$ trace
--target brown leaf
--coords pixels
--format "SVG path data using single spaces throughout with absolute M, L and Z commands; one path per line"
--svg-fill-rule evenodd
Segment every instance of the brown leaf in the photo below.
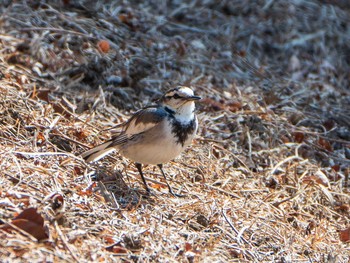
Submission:
M 305 233 L 307 234 L 305 235 L 310 235 L 312 230 L 317 226 L 317 225 L 316 221 L 312 220 L 311 220 L 306 228 Z
M 236 52 L 237 55 L 241 57 L 246 57 L 246 50 L 240 50 Z
M 69 118 L 71 116 L 70 112 L 69 112 L 63 107 L 61 103 L 53 103 L 51 104 L 55 112 L 59 113 L 60 114 L 65 117 Z
M 33 222 L 39 225 L 43 225 L 44 224 L 44 220 L 42 216 L 41 215 L 37 213 L 37 209 L 35 208 L 28 208 L 24 210 L 20 213 L 20 214 L 13 219 L 13 220 L 20 219 L 25 219 Z
M 42 100 L 48 103 L 50 102 L 49 95 L 51 91 L 50 89 L 41 89 L 37 90 L 35 88 L 31 94 L 31 96 L 34 100 L 34 98 Z
M 340 239 L 343 242 L 350 242 L 350 227 L 347 228 L 339 231 Z
M 214 100 L 210 98 L 204 98 L 206 99 L 202 99 L 202 101 L 201 101 L 203 105 L 205 105 L 206 108 L 210 110 L 217 111 L 224 110 L 225 108 L 224 104 L 221 103 Z
M 21 257 L 30 250 L 27 249 L 15 248 L 14 248 L 12 249 L 13 253 L 17 256 L 15 257 Z
M 319 138 L 318 143 L 321 147 L 328 151 L 332 152 L 333 150 L 331 145 L 330 142 L 323 138 Z
M 104 53 L 108 53 L 110 49 L 110 45 L 108 41 L 106 40 L 100 40 L 97 44 L 99 50 Z
M 350 210 L 350 206 L 347 204 L 342 204 L 340 205 L 335 207 L 335 210 L 339 212 L 344 212 L 344 213 L 349 211 Z
M 185 243 L 185 250 L 186 252 L 192 250 L 192 245 L 189 243 Z
M 151 183 L 151 187 L 156 189 L 160 191 L 162 189 L 167 188 L 165 185 L 157 183 Z
M 243 106 L 241 102 L 234 100 L 230 102 L 229 101 L 228 106 L 230 111 L 235 112 L 241 109 L 242 109 Z
M 269 105 L 277 105 L 281 100 L 281 98 L 274 92 L 276 91 L 269 91 L 264 94 L 264 99 L 266 104 Z
M 314 175 L 306 176 L 303 179 L 303 183 L 308 183 L 312 182 L 323 185 L 327 187 L 329 182 L 326 176 L 324 175 L 323 177 L 322 173 L 315 173 Z
M 77 166 L 74 166 L 73 169 L 75 173 L 75 175 L 81 175 L 82 173 L 81 168 Z
M 109 244 L 114 244 L 115 242 L 112 236 L 104 236 L 103 238 L 106 243 Z
M 335 123 L 336 124 L 334 120 L 330 119 L 327 119 L 323 124 L 323 125 L 326 129 L 328 131 L 335 127 Z
M 123 13 L 119 15 L 119 18 L 120 22 L 127 24 L 128 24 L 130 19 L 132 19 L 132 17 L 131 13 Z
M 289 143 L 290 142 L 289 138 L 285 135 L 282 135 L 281 138 L 282 142 L 285 143 Z
M 44 134 L 41 132 L 39 132 L 36 139 L 37 140 L 37 144 L 38 146 L 42 146 L 45 142 L 46 140 Z
M 127 254 L 128 252 L 129 251 L 125 248 L 119 245 L 118 244 L 120 243 L 115 243 L 117 244 L 106 247 L 106 249 L 107 251 L 119 254 Z
M 75 136 L 80 140 L 82 140 L 88 137 L 89 135 L 86 130 L 80 129 L 76 130 L 74 130 L 74 136 Z
M 303 142 L 305 137 L 304 133 L 300 132 L 294 132 L 294 141 L 298 143 L 302 143 Z
M 338 164 L 334 165 L 331 167 L 335 172 L 339 172 L 340 168 L 340 166 L 341 165 Z
M 36 208 L 28 208 L 24 210 L 21 213 L 13 219 L 11 223 L 21 229 L 28 233 L 34 237 L 35 237 L 38 241 L 49 238 L 44 227 L 44 220 L 42 216 L 38 213 Z M 1 228 L 7 231 L 13 229 L 13 227 L 8 224 L 6 224 Z
M 78 194 L 82 196 L 85 195 L 89 196 L 93 194 L 93 188 L 96 187 L 97 183 L 96 185 L 96 182 L 91 183 L 87 188 L 86 188 L 79 192 Z
M 185 55 L 187 50 L 186 46 L 183 41 L 177 41 L 175 48 L 176 46 L 176 52 L 178 55 L 179 56 L 183 56 Z
M 243 254 L 242 251 L 241 251 L 237 249 L 230 249 L 228 250 L 230 254 L 233 258 L 243 258 Z

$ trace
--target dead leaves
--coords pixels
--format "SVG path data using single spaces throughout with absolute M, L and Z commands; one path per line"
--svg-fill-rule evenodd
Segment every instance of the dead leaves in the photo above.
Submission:
M 350 227 L 346 227 L 348 228 L 339 231 L 339 236 L 341 241 L 347 243 L 349 243 L 350 241 Z
M 297 143 L 301 143 L 303 142 L 305 137 L 304 133 L 300 132 L 294 132 L 294 141 Z
M 19 215 L 12 219 L 11 223 L 10 224 L 6 224 L 0 228 L 6 231 L 16 230 L 16 228 L 18 228 L 26 232 L 37 239 L 39 241 L 43 240 L 48 238 L 49 236 L 47 229 L 44 226 L 44 220 L 42 216 L 38 213 L 36 208 L 28 208 L 24 210 L 19 214 Z
M 223 100 L 217 101 L 213 99 L 209 98 L 206 98 L 201 100 L 201 103 L 207 111 L 215 111 L 228 110 L 232 112 L 235 112 L 239 110 L 243 107 L 242 103 L 236 100 L 229 100 L 227 101 Z
M 105 249 L 110 252 L 118 254 L 127 254 L 130 252 L 135 252 L 140 251 L 143 247 L 142 243 L 140 239 L 132 236 L 124 235 L 121 241 L 116 242 L 111 245 L 106 247 Z M 114 239 L 109 236 L 104 238 L 104 240 L 108 243 L 112 242 L 113 240 Z
M 82 190 L 77 193 L 81 196 L 89 196 L 93 194 L 93 190 L 96 186 L 97 184 L 96 182 L 92 182 L 89 186 Z
M 51 94 L 51 90 L 49 89 L 36 89 L 35 85 L 30 95 L 31 98 L 34 99 L 40 100 L 47 103 L 51 105 L 52 108 L 55 112 L 60 114 L 65 117 L 69 118 L 75 111 L 77 107 L 73 104 L 66 98 L 63 96 L 62 98 L 58 99 L 55 100 L 53 96 Z
M 113 253 L 120 254 L 127 254 L 128 252 L 128 250 L 122 246 L 118 245 L 119 244 L 116 244 L 106 247 L 106 250 Z
M 331 145 L 329 141 L 321 137 L 318 140 L 318 145 L 322 148 L 330 152 L 334 151 L 333 150 Z
M 100 52 L 104 53 L 108 53 L 110 49 L 110 45 L 108 41 L 106 40 L 100 40 L 97 44 L 97 46 Z

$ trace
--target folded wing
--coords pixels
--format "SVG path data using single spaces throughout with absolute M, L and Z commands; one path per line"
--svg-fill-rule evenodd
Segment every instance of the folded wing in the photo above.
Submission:
M 123 131 L 118 135 L 114 137 L 110 140 L 89 150 L 85 152 L 81 155 L 87 162 L 93 162 L 97 161 L 105 156 L 118 149 L 122 145 L 126 143 L 131 139 L 135 138 L 139 134 L 141 134 L 154 127 L 167 117 L 167 112 L 162 108 L 153 107 L 149 107 L 140 110 L 135 113 L 123 126 Z

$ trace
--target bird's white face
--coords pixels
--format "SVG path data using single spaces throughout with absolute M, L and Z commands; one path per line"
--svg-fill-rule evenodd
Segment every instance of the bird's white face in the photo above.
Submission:
M 163 104 L 167 106 L 171 109 L 175 111 L 180 108 L 189 106 L 190 105 L 194 104 L 194 102 L 192 101 L 198 100 L 201 98 L 197 96 L 194 96 L 194 94 L 193 90 L 188 87 L 182 86 L 177 86 L 179 87 L 170 90 L 166 92 L 161 100 Z
M 194 101 L 201 99 L 200 97 L 194 95 L 193 90 L 188 87 L 183 86 L 179 86 L 173 89 L 172 89 L 165 93 L 161 100 L 164 106 L 168 107 L 170 110 L 174 111 L 174 114 L 177 119 L 182 122 L 187 122 L 193 119 L 195 105 Z

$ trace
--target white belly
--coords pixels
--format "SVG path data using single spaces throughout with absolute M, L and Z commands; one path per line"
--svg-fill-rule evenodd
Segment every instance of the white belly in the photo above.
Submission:
M 171 131 L 171 127 L 165 122 L 162 122 L 161 124 L 143 134 L 139 139 L 126 144 L 118 150 L 125 157 L 135 162 L 143 164 L 161 164 L 169 161 L 179 156 L 182 151 L 190 144 L 193 138 L 196 131 L 189 135 L 184 145 L 178 142 L 177 139 Z

